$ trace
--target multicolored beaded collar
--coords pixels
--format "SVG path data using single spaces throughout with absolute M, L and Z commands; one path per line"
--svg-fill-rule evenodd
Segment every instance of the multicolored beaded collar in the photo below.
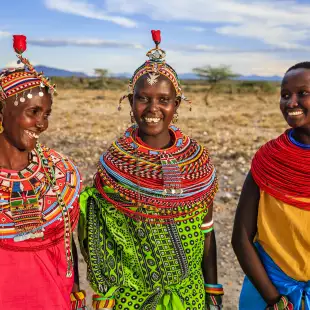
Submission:
M 160 223 L 167 223 L 173 221 L 183 221 L 200 213 L 206 211 L 212 202 L 218 186 L 215 169 L 210 160 L 207 150 L 201 146 L 195 141 L 186 136 L 175 126 L 170 126 L 170 132 L 173 137 L 174 144 L 169 148 L 161 150 L 152 149 L 141 143 L 137 137 L 138 127 L 134 126 L 125 131 L 125 135 L 113 143 L 106 153 L 101 156 L 97 174 L 95 178 L 95 186 L 102 196 L 124 214 L 130 217 L 155 224 Z
M 54 151 L 44 146 L 38 144 L 31 154 L 31 159 L 29 165 L 21 171 L 13 171 L 0 168 L 0 247 L 14 251 L 35 251 L 44 249 L 63 240 L 64 244 L 68 267 L 67 272 L 68 277 L 72 277 L 72 263 L 71 242 L 72 232 L 78 220 L 79 210 L 77 203 L 79 193 L 81 189 L 81 179 L 77 168 L 71 161 Z

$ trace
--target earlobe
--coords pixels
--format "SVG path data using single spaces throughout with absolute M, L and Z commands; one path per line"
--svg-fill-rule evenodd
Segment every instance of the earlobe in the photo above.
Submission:
M 175 109 L 176 111 L 179 107 L 181 102 L 181 98 L 179 97 L 177 97 L 175 101 Z

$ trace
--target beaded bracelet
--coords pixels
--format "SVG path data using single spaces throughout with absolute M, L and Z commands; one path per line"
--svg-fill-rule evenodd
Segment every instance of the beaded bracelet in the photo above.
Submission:
M 207 309 L 209 310 L 218 309 L 222 309 L 222 298 L 224 294 L 223 286 L 220 284 L 205 284 L 206 299 Z
M 71 310 L 79 310 L 86 309 L 86 294 L 84 290 L 77 292 L 73 292 L 70 294 L 71 306 Z
M 112 296 L 112 298 L 106 298 L 98 294 L 94 294 L 92 299 L 93 299 L 92 305 L 93 309 L 98 309 L 113 310 L 113 308 L 115 305 L 115 300 Z
M 292 303 L 290 303 L 287 297 L 283 295 L 277 303 L 272 306 L 267 306 L 265 310 L 293 310 L 294 308 Z
M 214 230 L 213 224 L 214 226 L 213 218 L 211 221 L 207 223 L 203 223 L 200 228 L 203 233 L 206 234 L 212 231 L 213 230 Z

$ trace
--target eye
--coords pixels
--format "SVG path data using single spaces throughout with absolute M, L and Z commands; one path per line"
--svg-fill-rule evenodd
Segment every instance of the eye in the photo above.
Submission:
M 160 101 L 165 103 L 169 101 L 169 98 L 167 97 L 162 97 L 161 96 Z
M 144 96 L 141 96 L 137 95 L 136 98 L 137 100 L 143 102 L 147 102 L 148 100 L 148 98 Z
M 309 92 L 304 90 L 305 91 L 300 91 L 299 94 L 301 96 L 305 96 L 309 95 Z
M 38 113 L 38 109 L 36 108 L 32 108 L 28 110 L 28 113 L 31 115 L 36 115 Z
M 47 120 L 51 115 L 51 113 L 48 113 L 44 115 L 44 119 Z
M 281 99 L 285 99 L 286 100 L 290 98 L 290 95 L 288 94 L 283 93 L 282 95 L 281 93 Z

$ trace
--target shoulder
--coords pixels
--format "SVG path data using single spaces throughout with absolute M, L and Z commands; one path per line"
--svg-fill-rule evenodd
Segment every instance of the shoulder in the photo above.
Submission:
M 76 181 L 80 182 L 81 180 L 81 175 L 78 168 L 72 159 L 65 155 L 59 152 L 44 145 L 40 144 L 39 147 L 41 149 L 46 160 L 50 161 L 50 162 L 56 169 L 61 171 L 63 173 L 70 174 L 76 177 Z

